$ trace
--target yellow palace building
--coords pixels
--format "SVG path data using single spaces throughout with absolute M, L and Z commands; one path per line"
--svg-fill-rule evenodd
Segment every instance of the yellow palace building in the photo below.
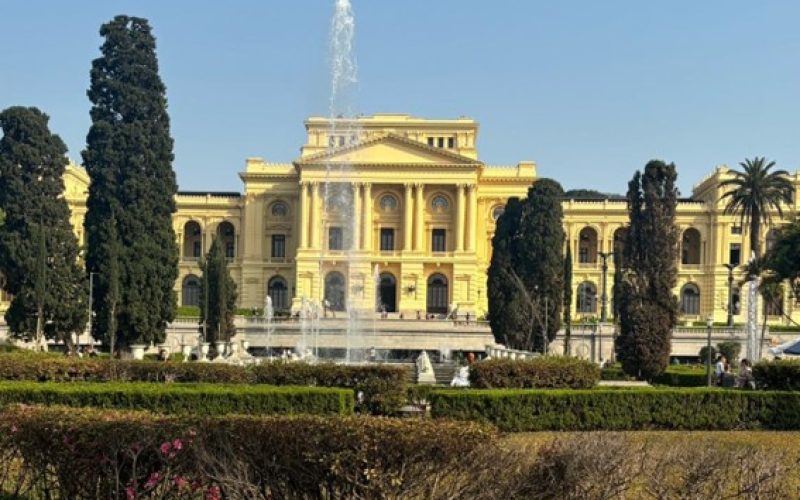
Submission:
M 308 118 L 305 122 L 307 138 L 298 158 L 290 163 L 270 163 L 260 158 L 248 158 L 241 176 L 243 192 L 179 192 L 173 222 L 180 250 L 180 275 L 174 287 L 180 306 L 199 304 L 199 260 L 209 248 L 214 234 L 222 238 L 233 278 L 238 284 L 240 308 L 262 307 L 268 294 L 276 310 L 297 311 L 303 298 L 318 304 L 325 300 L 332 309 L 380 310 L 410 318 L 429 313 L 444 314 L 454 305 L 462 315 L 482 316 L 486 311 L 486 276 L 495 221 L 509 196 L 523 197 L 538 175 L 534 161 L 522 161 L 512 166 L 493 166 L 480 161 L 476 147 L 479 124 L 470 118 L 443 120 L 420 119 L 403 114 L 379 114 L 351 119 Z M 731 175 L 725 166 L 718 167 L 694 187 L 690 198 L 679 201 L 677 223 L 681 231 L 677 288 L 683 322 L 704 321 L 711 314 L 717 322 L 726 322 L 729 299 L 729 271 L 725 264 L 742 264 L 750 252 L 747 232 L 735 217 L 724 214 L 719 182 Z M 599 317 L 602 306 L 603 255 L 618 249 L 628 217 L 624 199 L 571 199 L 563 201 L 565 231 L 573 252 L 574 317 Z M 80 166 L 70 165 L 65 178 L 66 196 L 72 211 L 72 222 L 82 242 L 88 176 Z M 771 324 L 785 324 L 787 315 L 800 321 L 797 299 L 786 295 L 781 304 L 766 306 Z M 735 271 L 730 297 L 736 323 L 744 322 L 744 294 L 737 289 L 742 273 Z M 798 214 L 798 195 L 777 225 Z M 607 302 L 609 309 L 613 259 L 608 258 Z M 767 247 L 776 233 L 775 227 L 763 229 Z M 800 171 L 791 178 L 800 190 Z M 0 308 L 7 304 L 7 297 L 0 297 Z

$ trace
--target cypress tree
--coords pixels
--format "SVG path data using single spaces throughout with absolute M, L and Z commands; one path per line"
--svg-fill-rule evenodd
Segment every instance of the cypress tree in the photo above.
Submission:
M 533 335 L 533 350 L 546 353 L 548 344 L 554 339 L 561 325 L 561 311 L 563 300 L 564 274 L 563 252 L 564 242 L 562 198 L 564 194 L 562 187 L 554 180 L 544 178 L 535 182 L 529 190 L 528 195 L 524 202 L 517 246 L 518 262 L 518 272 L 531 296 L 537 303 L 537 334 L 546 330 L 546 339 L 540 334 Z
M 64 189 L 63 176 L 67 164 L 66 147 L 58 136 L 51 133 L 48 127 L 48 116 L 36 108 L 12 107 L 0 112 L 0 126 L 4 134 L 0 142 L 0 209 L 6 218 L 0 228 L 0 271 L 6 277 L 4 290 L 14 296 L 5 317 L 12 334 L 44 340 L 38 335 L 63 341 L 72 349 L 72 334 L 80 334 L 85 327 L 87 317 L 87 290 L 84 274 L 79 265 L 79 246 L 71 225 L 69 208 L 63 196 Z
M 134 17 L 118 16 L 101 27 L 100 34 L 105 39 L 101 49 L 101 56 L 93 61 L 88 95 L 93 105 L 91 112 L 92 125 L 87 137 L 87 147 L 83 154 L 84 164 L 91 179 L 85 223 L 88 238 L 87 269 L 97 275 L 94 306 L 97 320 L 93 322 L 93 336 L 108 341 L 113 338 L 123 347 L 138 343 L 160 342 L 164 341 L 166 324 L 174 319 L 175 309 L 174 283 L 177 277 L 178 250 L 172 225 L 177 187 L 172 165 L 173 157 L 165 88 L 159 76 L 154 38 L 147 20 Z
M 226 341 L 235 335 L 234 319 L 236 311 L 236 284 L 229 274 L 226 258 L 222 246 L 218 237 L 214 237 L 209 252 L 204 261 L 200 263 L 202 273 L 201 280 L 200 309 L 201 317 L 206 323 L 206 342 Z
M 572 265 L 571 248 L 568 242 L 566 246 L 566 254 L 564 260 L 564 276 L 563 305 L 564 309 L 563 314 L 563 319 L 565 327 L 564 350 L 564 355 L 567 356 L 571 355 L 571 311 L 572 289 Z
M 629 185 L 627 198 L 630 222 L 624 253 L 625 271 L 620 288 L 620 335 L 617 339 L 617 351 L 626 373 L 649 380 L 663 372 L 668 366 L 672 331 L 677 321 L 677 301 L 672 292 L 677 280 L 677 256 L 678 232 L 674 221 L 677 202 L 676 175 L 675 165 L 653 160 L 647 164 L 643 174 L 637 171 Z
M 515 245 L 522 213 L 522 206 L 519 198 L 513 197 L 508 200 L 503 212 L 497 220 L 495 231 L 492 240 L 492 254 L 488 271 L 487 288 L 487 295 L 489 311 L 488 318 L 496 342 L 509 346 L 524 346 L 529 344 L 527 336 L 520 338 L 524 321 L 522 317 L 524 306 L 518 303 L 518 295 L 507 274 L 515 267 Z

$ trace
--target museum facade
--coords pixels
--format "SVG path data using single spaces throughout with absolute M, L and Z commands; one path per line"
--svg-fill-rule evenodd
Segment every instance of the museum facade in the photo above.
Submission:
M 179 192 L 173 221 L 180 252 L 180 275 L 174 287 L 180 306 L 199 304 L 199 262 L 216 235 L 222 240 L 232 276 L 238 285 L 240 308 L 262 307 L 268 294 L 277 311 L 297 310 L 302 299 L 318 303 L 326 301 L 331 309 L 379 310 L 409 318 L 427 314 L 444 314 L 455 305 L 460 313 L 481 317 L 486 311 L 486 277 L 495 222 L 509 196 L 524 197 L 537 176 L 536 163 L 524 160 L 513 166 L 493 166 L 480 161 L 476 147 L 479 125 L 473 119 L 429 120 L 402 114 L 379 114 L 351 119 L 308 118 L 305 122 L 307 138 L 298 158 L 290 163 L 270 163 L 260 158 L 248 158 L 241 176 L 243 192 Z M 690 198 L 679 201 L 676 222 L 681 231 L 676 294 L 680 302 L 682 321 L 725 321 L 731 303 L 736 323 L 744 321 L 745 294 L 739 292 L 740 269 L 730 272 L 726 264 L 742 265 L 750 253 L 747 231 L 735 216 L 725 215 L 719 183 L 731 175 L 725 166 L 717 167 L 694 187 Z M 620 251 L 628 218 L 625 199 L 565 199 L 564 226 L 573 257 L 573 317 L 598 318 L 603 307 L 603 274 L 608 276 L 606 304 L 609 310 L 614 264 L 608 253 Z M 83 221 L 89 178 L 81 167 L 70 164 L 65 177 L 66 194 L 78 240 L 83 241 Z M 800 304 L 787 293 L 780 304 L 768 304 L 766 312 L 773 325 L 800 318 Z M 795 196 L 793 204 L 762 235 L 768 248 L 779 225 L 796 216 L 800 197 Z M 791 181 L 800 190 L 800 173 L 795 173 Z M 729 275 L 735 279 L 729 290 Z

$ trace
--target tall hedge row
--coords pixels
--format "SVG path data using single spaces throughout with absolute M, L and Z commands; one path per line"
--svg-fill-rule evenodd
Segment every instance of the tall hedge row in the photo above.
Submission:
M 672 429 L 691 430 L 775 429 L 800 430 L 800 392 L 743 391 L 690 388 L 628 389 L 569 390 L 434 390 L 430 395 L 433 417 L 490 423 L 505 431 L 568 431 Z
M 567 357 L 542 357 L 527 360 L 493 359 L 473 364 L 470 368 L 470 381 L 473 388 L 589 388 L 595 386 L 600 378 L 600 371 L 598 367 L 589 361 Z
M 30 407 L 0 409 L 0 456 L 9 467 L 0 467 L 0 498 L 5 493 L 14 498 L 59 498 L 82 499 L 109 498 L 310 498 L 431 498 L 432 488 L 447 491 L 440 479 L 452 474 L 478 446 L 490 446 L 496 439 L 496 432 L 481 425 L 423 420 L 351 417 L 281 416 L 268 417 L 228 416 L 218 418 L 191 416 L 154 416 L 146 413 Z
M 800 390 L 800 360 L 775 360 L 773 361 L 765 361 L 755 364 L 753 368 L 753 375 L 758 388 L 772 390 L 786 390 L 791 391 Z
M 296 362 L 287 363 L 280 361 L 265 363 L 252 367 L 243 367 L 225 364 L 157 362 L 151 361 L 124 361 L 94 358 L 84 359 L 24 354 L 5 354 L 0 360 L 0 380 L 72 382 L 76 381 L 93 382 L 123 381 L 142 382 L 187 382 L 238 384 L 301 385 L 325 387 L 351 388 L 357 400 L 359 410 L 376 414 L 392 414 L 404 403 L 408 373 L 404 367 L 385 365 L 349 366 L 330 363 L 311 364 Z
M 0 406 L 11 403 L 16 403 L 145 410 L 166 414 L 217 415 L 228 414 L 288 414 L 351 415 L 354 409 L 354 399 L 352 391 L 345 389 L 305 387 L 287 387 L 205 384 L 186 384 L 110 383 L 70 383 L 0 382 Z

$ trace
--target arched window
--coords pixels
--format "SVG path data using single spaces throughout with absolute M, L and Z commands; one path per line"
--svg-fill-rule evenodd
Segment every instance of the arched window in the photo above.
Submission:
M 220 238 L 220 242 L 224 250 L 227 259 L 233 259 L 236 257 L 235 238 L 235 229 L 232 223 L 225 221 L 218 225 L 217 230 L 217 237 Z
M 380 209 L 385 212 L 392 212 L 396 210 L 398 206 L 397 200 L 393 195 L 386 194 L 381 197 L 380 202 Z
M 449 203 L 446 197 L 442 195 L 437 195 L 432 198 L 431 205 L 432 210 L 437 212 L 441 212 L 446 211 L 449 207 Z
M 597 288 L 592 282 L 582 282 L 577 289 L 577 312 L 585 314 L 596 313 L 597 309 Z
M 193 306 L 198 307 L 200 304 L 201 283 L 198 277 L 190 274 L 185 277 L 182 284 L 182 306 Z
M 282 201 L 278 201 L 273 204 L 271 208 L 271 212 L 272 216 L 277 217 L 286 217 L 288 214 L 288 205 Z
M 681 247 L 682 251 L 681 256 L 681 263 L 685 265 L 699 265 L 701 262 L 701 237 L 699 231 L 694 228 L 690 228 L 683 232 Z
M 274 276 L 269 280 L 267 290 L 268 295 L 271 297 L 273 308 L 274 310 L 279 311 L 287 310 L 289 307 L 289 303 L 288 288 L 286 280 L 280 276 Z
M 334 271 L 327 274 L 325 278 L 324 300 L 326 301 L 326 306 L 332 310 L 337 311 L 344 311 L 346 302 L 345 285 L 345 280 L 343 275 L 336 271 Z
M 491 212 L 491 217 L 493 221 L 497 221 L 502 214 L 504 213 L 505 207 L 502 205 L 498 205 L 493 208 Z
M 437 314 L 448 314 L 448 301 L 449 297 L 448 282 L 447 278 L 443 275 L 438 273 L 430 276 L 427 282 L 427 312 Z
M 628 233 L 628 229 L 625 227 L 620 227 L 614 231 L 613 236 L 613 251 L 615 255 L 614 262 L 623 262 L 625 245 Z
M 183 258 L 189 260 L 200 260 L 203 251 L 202 246 L 202 230 L 199 224 L 195 221 L 189 221 L 184 225 L 183 244 Z
M 688 315 L 700 315 L 700 290 L 694 283 L 688 283 L 681 289 L 681 304 L 680 308 L 681 314 Z
M 378 294 L 379 292 L 378 310 L 381 311 L 385 310 L 387 312 L 396 312 L 397 308 L 396 300 L 397 294 L 397 282 L 395 277 L 390 273 L 381 273 L 379 277 Z
M 597 232 L 592 227 L 584 227 L 579 234 L 579 263 L 592 264 L 597 262 L 598 242 Z
M 770 251 L 779 239 L 780 235 L 780 231 L 776 229 L 772 229 L 767 232 L 765 250 Z

